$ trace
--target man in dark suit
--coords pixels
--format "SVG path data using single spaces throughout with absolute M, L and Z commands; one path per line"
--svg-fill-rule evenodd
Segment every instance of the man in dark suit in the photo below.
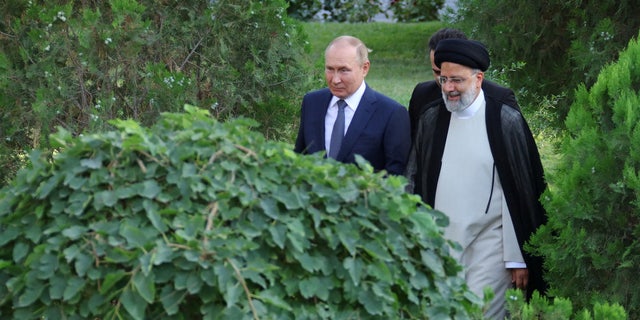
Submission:
M 328 87 L 308 93 L 303 97 L 300 125 L 294 151 L 305 154 L 326 151 L 328 156 L 345 163 L 355 163 L 355 155 L 360 155 L 370 163 L 376 171 L 385 170 L 390 174 L 403 175 L 411 144 L 408 112 L 404 106 L 367 86 L 364 79 L 369 70 L 368 49 L 361 40 L 350 36 L 342 36 L 333 40 L 325 50 L 325 76 Z M 335 130 L 336 135 L 331 137 Z
M 432 80 L 417 84 L 413 91 L 409 104 L 408 110 L 411 124 L 411 137 L 414 139 L 419 117 L 428 107 L 439 104 L 442 100 L 442 91 L 438 81 Z M 458 39 L 467 39 L 466 35 L 460 30 L 448 28 L 443 28 L 432 35 L 428 43 L 429 51 L 429 57 L 434 79 L 438 79 L 440 75 L 440 68 L 434 62 L 434 52 L 440 40 L 453 38 Z M 485 95 L 505 104 L 509 105 L 519 110 L 515 95 L 512 90 L 485 79 L 482 83 L 482 89 Z

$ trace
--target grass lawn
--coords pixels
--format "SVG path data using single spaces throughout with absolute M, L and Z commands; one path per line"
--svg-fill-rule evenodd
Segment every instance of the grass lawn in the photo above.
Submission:
M 429 36 L 442 27 L 440 22 L 412 23 L 330 23 L 312 22 L 303 24 L 304 31 L 308 34 L 311 51 L 311 58 L 315 63 L 317 72 L 323 76 L 324 51 L 328 43 L 334 38 L 341 35 L 350 35 L 360 38 L 371 51 L 369 55 L 371 63 L 371 69 L 365 80 L 374 89 L 389 96 L 407 107 L 413 89 L 417 83 L 433 79 L 426 54 Z

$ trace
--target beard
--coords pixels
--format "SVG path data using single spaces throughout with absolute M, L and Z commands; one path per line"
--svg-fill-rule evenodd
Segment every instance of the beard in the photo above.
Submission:
M 470 88 L 462 93 L 458 91 L 453 91 L 448 94 L 444 92 L 442 94 L 445 105 L 448 111 L 453 112 L 459 112 L 464 110 L 470 106 L 473 102 L 479 91 L 475 86 L 471 86 Z M 455 97 L 460 95 L 460 99 L 457 101 L 449 101 L 448 97 Z

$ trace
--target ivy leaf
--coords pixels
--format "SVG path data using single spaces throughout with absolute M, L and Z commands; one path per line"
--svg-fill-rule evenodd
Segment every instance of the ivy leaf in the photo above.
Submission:
M 21 229 L 17 227 L 10 226 L 9 225 L 7 229 L 3 228 L 3 230 L 0 230 L 0 247 L 3 247 L 4 245 L 18 237 L 21 233 Z
M 338 231 L 338 236 L 340 240 L 344 247 L 348 250 L 351 255 L 356 255 L 356 244 L 358 243 L 360 235 L 357 228 L 356 229 L 350 221 L 346 221 L 337 225 L 336 228 Z
M 281 249 L 283 249 L 285 245 L 286 237 L 286 226 L 285 226 L 281 224 L 276 224 L 269 227 L 269 231 L 273 240 L 277 246 Z
M 133 277 L 133 282 L 134 286 L 137 290 L 141 297 L 149 303 L 153 303 L 155 298 L 155 284 L 154 280 L 153 273 L 151 273 L 147 276 L 140 272 L 137 272 Z
M 291 306 L 283 299 L 281 298 L 282 294 L 275 292 L 272 291 L 274 290 L 265 290 L 256 295 L 257 298 L 269 304 L 285 310 L 289 311 L 293 310 Z
M 370 290 L 361 290 L 358 296 L 358 300 L 365 308 L 368 313 L 372 315 L 378 315 L 382 314 L 383 309 L 382 308 L 385 304 Z
M 160 193 L 161 189 L 158 183 L 154 180 L 145 180 L 143 184 L 144 187 L 140 193 L 140 196 L 151 199 L 154 198 Z
M 276 201 L 272 198 L 262 198 L 260 201 L 260 206 L 263 210 L 266 215 L 271 218 L 275 220 L 279 220 L 279 212 Z
M 167 285 L 162 288 L 160 295 L 160 300 L 167 315 L 174 315 L 178 313 L 180 304 L 186 296 L 186 292 L 179 290 L 175 290 L 169 285 Z
M 80 160 L 80 165 L 87 168 L 92 169 L 98 169 L 103 166 L 102 165 L 103 160 L 101 156 L 97 156 L 99 157 L 88 159 L 84 159 Z
M 343 266 L 349 274 L 355 286 L 358 286 L 360 282 L 364 269 L 364 264 L 360 258 L 356 258 L 348 257 L 343 261 Z
M 326 301 L 329 295 L 329 282 L 325 281 L 318 277 L 309 277 L 311 278 L 304 279 L 299 283 L 299 287 L 301 295 L 306 298 L 311 298 L 314 296 Z
M 72 240 L 76 240 L 78 239 L 87 232 L 88 228 L 81 226 L 75 225 L 77 226 L 72 226 L 63 230 L 62 235 Z
M 63 298 L 63 296 L 67 283 L 67 279 L 63 277 L 55 277 L 50 280 L 49 295 L 51 299 L 58 300 Z
M 120 296 L 120 302 L 124 307 L 127 312 L 136 320 L 145 320 L 145 311 L 147 306 L 147 302 L 142 297 L 131 290 L 130 287 L 126 287 Z
M 31 305 L 38 299 L 39 299 L 44 289 L 44 285 L 38 282 L 32 286 L 27 287 L 23 294 L 19 298 L 16 307 L 27 307 Z
M 120 233 L 127 241 L 131 246 L 136 247 L 144 247 L 147 243 L 147 238 L 144 232 L 140 228 L 135 227 L 128 223 L 124 223 L 121 227 Z
M 68 280 L 63 295 L 63 301 L 68 301 L 75 297 L 84 287 L 86 282 L 84 279 L 77 277 L 72 277 L 72 278 Z
M 125 276 L 125 272 L 120 270 L 112 272 L 111 272 L 106 275 L 104 280 L 100 288 L 100 293 L 104 295 L 108 293 L 113 286 Z
M 421 259 L 424 264 L 429 268 L 431 272 L 435 273 L 438 277 L 444 277 L 445 273 L 442 261 L 438 255 L 436 255 L 434 251 L 428 250 L 421 250 Z
M 198 273 L 189 273 L 188 277 L 187 278 L 187 290 L 189 293 L 194 295 L 200 292 L 200 290 L 203 284 L 203 282 Z
M 147 217 L 154 227 L 159 231 L 163 233 L 167 231 L 167 227 L 162 218 L 158 212 L 158 204 L 148 199 L 143 200 L 143 207 L 145 211 Z
M 118 199 L 118 198 L 115 192 L 110 190 L 104 190 L 102 191 L 96 192 L 94 196 L 94 207 L 99 210 L 103 208 L 104 207 L 112 207 L 117 203 Z

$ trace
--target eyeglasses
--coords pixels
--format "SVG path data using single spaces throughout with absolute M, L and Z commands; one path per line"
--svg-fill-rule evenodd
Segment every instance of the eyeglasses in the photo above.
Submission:
M 465 78 L 455 77 L 449 78 L 445 76 L 439 76 L 438 79 L 437 77 L 438 81 L 441 85 L 445 85 L 447 82 L 451 82 L 454 85 L 459 85 L 468 80 L 470 78 Z M 476 76 L 479 72 L 475 71 L 477 72 L 472 72 L 471 77 Z
M 438 80 L 441 85 L 445 85 L 447 82 L 451 82 L 454 85 L 458 85 L 466 81 L 468 79 L 466 78 L 460 78 L 456 77 L 448 78 L 444 76 L 440 76 L 439 78 L 438 76 Z

